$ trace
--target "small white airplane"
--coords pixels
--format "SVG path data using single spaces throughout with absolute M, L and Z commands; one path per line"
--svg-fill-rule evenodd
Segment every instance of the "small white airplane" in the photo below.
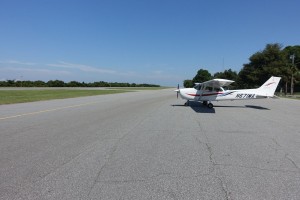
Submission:
M 212 101 L 235 100 L 257 99 L 274 97 L 274 93 L 280 81 L 281 77 L 275 77 L 273 76 L 268 80 L 260 87 L 256 89 L 250 89 L 230 90 L 226 90 L 222 87 L 228 86 L 235 81 L 223 79 L 215 79 L 211 80 L 201 83 L 196 83 L 193 88 L 185 88 L 179 89 L 179 85 L 176 91 L 177 93 L 177 99 L 179 93 L 182 99 L 187 99 L 185 105 L 189 106 L 189 101 L 197 101 L 201 102 L 209 108 L 213 108 Z

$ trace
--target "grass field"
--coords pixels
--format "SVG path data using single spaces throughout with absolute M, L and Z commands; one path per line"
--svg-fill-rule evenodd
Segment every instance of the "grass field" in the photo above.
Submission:
M 105 90 L 84 90 L 56 89 L 58 90 L 52 89 L 54 90 L 0 90 L 0 105 L 7 104 L 30 102 L 46 100 L 57 99 L 72 98 L 76 97 L 91 96 L 98 95 L 111 94 L 127 92 L 129 91 L 123 89 Z
M 112 88 L 106 88 L 109 89 L 114 89 L 127 90 L 131 90 L 129 91 L 136 90 L 158 90 L 170 88 L 171 87 L 114 87 Z
M 300 92 L 296 92 L 292 95 L 291 95 L 288 93 L 287 95 L 281 94 L 277 92 L 276 94 L 275 92 L 275 95 L 281 98 L 285 98 L 294 99 L 300 100 Z

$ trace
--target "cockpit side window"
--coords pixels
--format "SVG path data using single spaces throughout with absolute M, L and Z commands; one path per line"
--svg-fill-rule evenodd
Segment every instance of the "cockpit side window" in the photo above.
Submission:
M 221 89 L 219 88 L 215 88 L 216 93 L 217 92 L 221 91 Z
M 218 87 L 214 89 L 216 90 L 214 91 L 218 92 L 222 92 L 225 91 L 222 87 Z

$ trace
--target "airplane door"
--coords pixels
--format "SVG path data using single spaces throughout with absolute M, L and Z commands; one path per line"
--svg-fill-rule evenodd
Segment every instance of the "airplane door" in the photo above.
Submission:
M 204 90 L 202 89 L 204 89 L 204 85 L 198 85 L 197 92 L 197 99 L 195 100 L 199 101 L 201 98 Z

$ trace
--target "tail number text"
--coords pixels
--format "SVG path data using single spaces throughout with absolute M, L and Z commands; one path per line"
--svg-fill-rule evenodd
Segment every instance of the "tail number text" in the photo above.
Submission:
M 248 99 L 255 98 L 255 94 L 237 94 L 235 98 L 242 99 Z

